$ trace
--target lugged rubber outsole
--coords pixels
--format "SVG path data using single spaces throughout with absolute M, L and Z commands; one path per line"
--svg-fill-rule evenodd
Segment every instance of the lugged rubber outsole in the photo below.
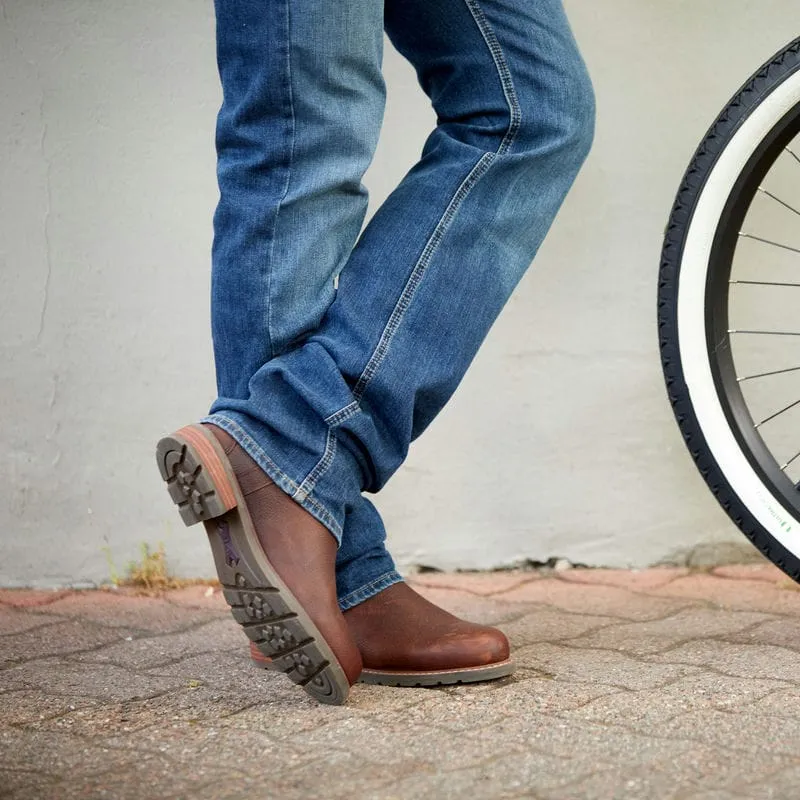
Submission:
M 411 688 L 425 688 L 492 681 L 512 674 L 515 668 L 514 662 L 510 659 L 506 661 L 484 666 L 452 670 L 441 670 L 424 672 L 418 671 L 396 671 L 364 669 L 360 676 L 359 683 Z
M 272 660 L 273 668 L 283 672 L 319 702 L 338 705 L 346 701 L 350 686 L 344 671 L 330 647 L 297 600 L 275 571 L 259 544 L 250 516 L 227 457 L 213 433 L 200 425 L 190 425 L 160 440 L 157 446 L 158 468 L 186 526 L 204 522 L 223 593 L 234 618 L 261 653 Z
M 511 658 L 507 660 L 486 666 L 449 670 L 427 671 L 399 671 L 363 669 L 358 681 L 360 683 L 410 688 L 424 688 L 491 681 L 506 677 L 514 672 L 516 666 Z M 251 661 L 257 668 L 269 670 L 277 668 L 272 662 L 262 656 L 255 657 L 251 649 Z

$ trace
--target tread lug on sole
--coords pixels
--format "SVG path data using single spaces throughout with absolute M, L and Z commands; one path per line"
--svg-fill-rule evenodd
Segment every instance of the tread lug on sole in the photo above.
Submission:
M 170 436 L 160 440 L 157 446 L 157 461 L 162 478 L 166 482 L 169 494 L 179 511 L 183 521 L 188 526 L 223 515 L 228 509 L 221 499 L 212 478 L 204 467 L 191 445 Z

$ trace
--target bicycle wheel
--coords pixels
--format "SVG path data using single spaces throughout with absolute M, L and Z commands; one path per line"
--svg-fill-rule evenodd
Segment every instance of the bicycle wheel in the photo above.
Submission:
M 666 232 L 659 275 L 658 318 L 662 363 L 670 401 L 687 445 L 705 481 L 735 524 L 771 561 L 798 582 L 800 574 L 800 38 L 763 66 L 739 91 L 712 126 L 695 155 L 680 187 Z

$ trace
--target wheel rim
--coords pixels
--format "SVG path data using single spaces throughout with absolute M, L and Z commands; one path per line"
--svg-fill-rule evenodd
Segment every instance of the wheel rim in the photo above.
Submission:
M 800 305 L 800 115 L 800 103 L 787 112 L 762 141 L 742 171 L 721 216 L 710 255 L 706 293 L 706 344 L 710 368 L 722 409 L 741 450 L 755 472 L 789 510 L 800 520 Z M 787 185 L 794 184 L 794 194 L 789 196 Z M 776 301 L 782 310 L 776 316 Z

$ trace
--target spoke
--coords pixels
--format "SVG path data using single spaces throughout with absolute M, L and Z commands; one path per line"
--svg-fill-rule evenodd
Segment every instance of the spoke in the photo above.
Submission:
M 789 368 L 765 372 L 748 376 L 737 378 L 737 382 L 742 382 L 776 375 L 790 373 L 800 371 L 800 366 L 797 366 Z
M 785 149 L 799 164 L 800 162 L 800 158 L 791 148 L 787 147 Z
M 777 282 L 746 280 L 732 280 L 728 282 L 732 285 L 753 285 L 768 286 L 791 287 L 800 288 L 800 283 Z
M 789 405 L 777 412 L 768 417 L 757 424 L 755 426 L 756 429 L 771 421 L 797 406 L 800 405 L 800 398 Z
M 800 336 L 800 332 L 767 331 L 747 330 L 738 330 L 732 329 L 728 330 L 728 334 L 740 334 L 759 335 L 782 336 Z
M 747 233 L 741 230 L 738 236 L 766 244 L 792 252 L 800 254 L 800 249 L 787 245 L 770 240 L 762 238 L 758 236 Z
M 770 198 L 784 207 L 796 215 L 800 216 L 800 212 L 792 206 L 775 195 L 762 187 L 758 187 L 758 191 Z
M 785 472 L 788 468 L 790 466 L 799 458 L 800 458 L 800 452 L 799 452 L 794 456 L 781 467 L 781 470 Z

